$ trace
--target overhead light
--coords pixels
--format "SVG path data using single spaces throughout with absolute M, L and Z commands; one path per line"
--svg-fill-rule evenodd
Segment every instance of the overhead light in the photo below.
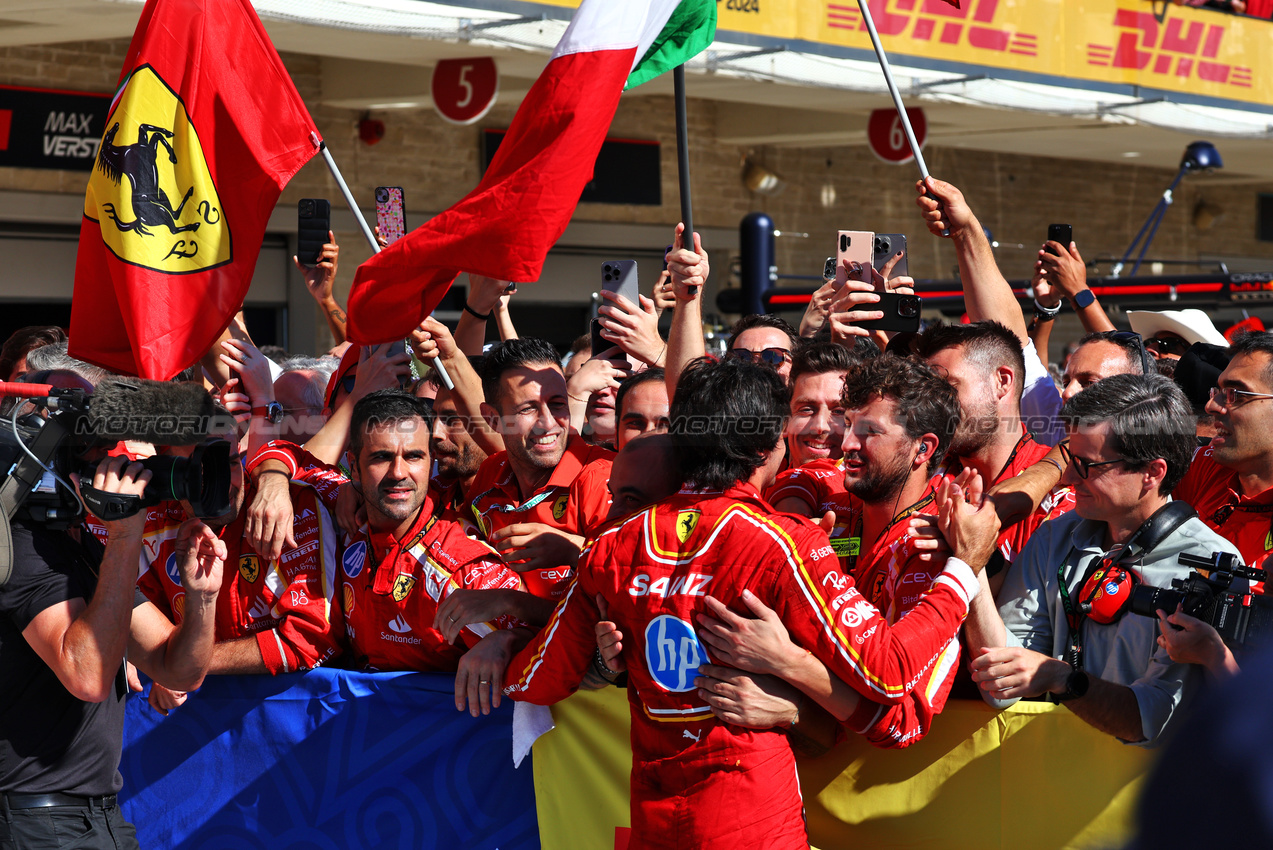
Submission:
M 749 191 L 756 194 L 769 195 L 777 194 L 785 185 L 784 180 L 774 172 L 763 166 L 748 159 L 745 163 L 742 175 L 742 182 Z
M 1188 173 L 1197 172 L 1208 172 L 1223 168 L 1222 160 L 1218 151 L 1212 143 L 1204 141 L 1196 141 L 1187 146 L 1180 165 L 1181 170 Z
M 1121 156 L 1125 158 L 1137 158 L 1141 156 L 1141 153 L 1136 151 L 1128 151 L 1122 153 Z
M 418 101 L 400 101 L 398 102 L 391 102 L 370 104 L 365 108 L 378 110 L 397 109 L 422 108 L 424 103 Z

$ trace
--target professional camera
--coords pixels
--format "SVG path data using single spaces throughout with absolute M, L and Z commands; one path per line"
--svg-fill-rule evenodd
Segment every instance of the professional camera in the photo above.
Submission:
M 228 424 L 204 388 L 195 385 L 124 379 L 104 381 L 94 393 L 39 384 L 0 384 L 0 396 L 14 398 L 12 410 L 0 419 L 0 585 L 7 579 L 10 565 L 9 520 L 17 515 L 58 531 L 79 522 L 88 510 L 102 520 L 119 520 L 166 500 L 187 500 L 198 517 L 210 518 L 223 515 L 230 509 L 230 444 L 223 440 L 205 444 L 208 433 L 218 433 Z M 196 445 L 190 457 L 163 455 L 138 461 L 153 475 L 141 496 L 105 493 L 90 486 L 96 465 L 85 458 L 93 449 L 107 449 L 126 439 L 165 445 Z M 70 480 L 72 472 L 80 477 L 79 495 Z
M 1244 566 L 1235 554 L 1215 552 L 1209 558 L 1185 554 L 1179 555 L 1179 563 L 1191 569 L 1188 578 L 1172 580 L 1170 589 L 1140 584 L 1131 591 L 1130 609 L 1133 613 L 1156 618 L 1158 609 L 1172 614 L 1180 605 L 1183 612 L 1212 625 L 1227 644 L 1236 650 L 1265 644 L 1273 627 L 1273 599 L 1251 593 L 1251 582 L 1262 582 L 1267 580 L 1266 570 Z

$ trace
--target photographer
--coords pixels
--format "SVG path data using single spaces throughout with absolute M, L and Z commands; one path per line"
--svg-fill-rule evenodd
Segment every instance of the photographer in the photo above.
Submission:
M 995 623 L 989 631 L 968 629 L 975 679 L 989 696 L 1001 701 L 1044 696 L 1063 702 L 1087 724 L 1127 742 L 1154 744 L 1200 679 L 1198 669 L 1173 662 L 1157 644 L 1157 623 L 1128 611 L 1131 589 L 1138 582 L 1160 588 L 1189 573 L 1178 561 L 1182 554 L 1208 556 L 1215 551 L 1232 552 L 1234 548 L 1169 496 L 1186 471 L 1194 445 L 1192 419 L 1187 401 L 1176 385 L 1161 376 L 1118 375 L 1102 380 L 1069 400 L 1062 411 L 1069 439 L 1063 444 L 1069 463 L 1063 481 L 1074 488 L 1077 506 L 1070 514 L 1041 524 L 1026 546 L 999 594 L 999 612 L 1010 638 L 1007 642 Z
M 186 522 L 178 536 L 178 565 L 189 596 L 183 621 L 175 628 L 135 587 L 146 514 L 144 510 L 128 518 L 106 523 L 110 538 L 104 549 L 84 528 L 59 533 L 20 518 L 12 523 L 13 574 L 0 589 L 0 681 L 5 682 L 0 708 L 0 846 L 17 848 L 56 847 L 99 848 L 138 847 L 132 826 L 122 819 L 115 796 L 122 786 L 120 764 L 126 683 L 125 656 L 150 677 L 174 689 L 189 690 L 200 686 L 212 655 L 214 614 L 226 548 L 201 521 Z M 91 486 L 108 493 L 141 495 L 151 474 L 125 458 L 112 458 L 98 465 Z

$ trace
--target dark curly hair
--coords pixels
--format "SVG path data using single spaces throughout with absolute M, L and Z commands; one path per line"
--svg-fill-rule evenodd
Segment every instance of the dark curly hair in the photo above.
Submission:
M 887 353 L 879 357 L 860 362 L 847 373 L 842 400 L 847 410 L 859 409 L 877 398 L 892 398 L 908 437 L 914 441 L 926 434 L 936 435 L 938 447 L 928 462 L 928 472 L 932 472 L 945 456 L 960 422 L 960 408 L 957 394 L 951 385 L 931 368 L 918 360 Z

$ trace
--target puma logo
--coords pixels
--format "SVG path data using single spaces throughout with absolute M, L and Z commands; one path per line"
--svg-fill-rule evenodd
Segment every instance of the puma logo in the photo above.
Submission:
M 701 732 L 697 735 L 693 734 L 688 730 L 683 730 L 683 737 L 688 738 L 692 740 L 696 743 L 700 741 L 701 736 Z

